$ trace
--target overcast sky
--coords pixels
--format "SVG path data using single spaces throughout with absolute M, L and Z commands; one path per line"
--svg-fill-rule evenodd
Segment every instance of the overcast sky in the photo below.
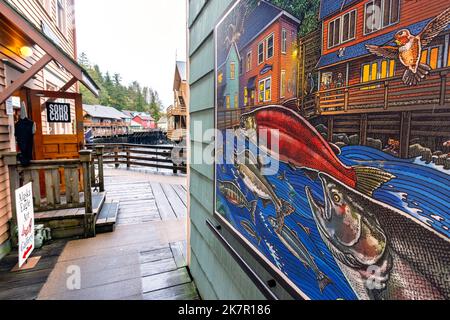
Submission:
M 184 0 L 76 0 L 76 14 L 78 53 L 86 52 L 91 63 L 98 64 L 103 72 L 120 73 L 125 83 L 128 84 L 134 80 L 138 81 L 144 86 L 150 86 L 158 92 L 166 108 L 173 103 L 173 80 L 176 56 L 179 60 L 186 60 L 186 4 Z

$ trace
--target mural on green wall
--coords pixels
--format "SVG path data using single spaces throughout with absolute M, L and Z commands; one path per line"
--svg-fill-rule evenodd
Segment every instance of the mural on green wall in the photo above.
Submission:
M 413 12 L 417 3 L 390 0 L 389 10 L 377 10 L 376 4 L 361 5 L 361 1 L 312 0 L 280 1 L 240 0 L 233 5 L 216 27 L 216 159 L 216 214 L 230 224 L 238 236 L 270 261 L 273 271 L 281 274 L 303 298 L 316 300 L 450 299 L 450 204 L 447 196 L 450 192 L 450 134 L 439 128 L 444 122 L 450 124 L 450 103 L 442 98 L 441 73 L 450 63 L 447 50 L 439 51 L 450 38 L 450 0 L 442 3 L 414 20 L 402 21 L 400 9 Z M 307 50 L 300 39 L 305 30 L 313 31 L 322 22 L 328 26 L 322 40 L 322 55 L 317 63 L 315 75 L 300 75 Z M 311 101 L 302 100 L 298 83 L 300 78 L 311 78 Z M 366 25 L 356 22 L 371 14 Z M 428 97 L 418 98 L 417 92 L 427 92 Z

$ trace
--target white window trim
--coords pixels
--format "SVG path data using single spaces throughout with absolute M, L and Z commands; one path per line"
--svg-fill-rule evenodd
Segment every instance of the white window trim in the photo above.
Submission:
M 272 77 L 268 77 L 264 79 L 263 79 L 258 82 L 258 100 L 260 103 L 263 102 L 268 102 L 272 101 L 272 88 L 273 86 L 272 81 Z M 266 84 L 269 79 L 271 84 L 270 89 L 270 99 L 266 99 Z M 264 83 L 263 100 L 262 102 L 259 98 L 261 93 L 260 91 L 261 83 Z
M 356 39 L 357 29 L 358 12 L 356 8 L 328 22 L 328 34 L 327 45 L 328 49 L 331 49 L 339 46 L 343 44 L 347 43 Z M 355 12 L 355 29 L 354 36 L 345 41 L 343 40 L 344 22 L 344 17 L 348 15 L 349 15 L 350 17 L 353 12 Z M 330 46 L 330 37 L 331 23 L 335 23 L 335 22 L 340 19 L 339 26 L 340 33 L 339 38 L 339 42 Z
M 56 23 L 57 29 L 65 36 L 63 37 L 67 37 L 67 14 L 66 1 L 64 0 L 56 0 L 55 4 L 56 16 Z M 59 13 L 58 8 L 59 4 L 57 3 L 61 3 L 64 13 L 65 17 L 62 28 L 60 28 Z
M 365 23 L 367 22 L 367 9 L 369 5 L 374 3 L 374 0 L 371 0 L 365 4 L 364 7 L 364 15 L 363 34 L 364 36 L 376 33 L 376 32 L 380 31 L 397 24 L 400 22 L 401 12 L 401 6 L 402 4 L 400 0 L 399 2 L 398 17 L 398 21 L 385 26 L 384 23 L 384 12 L 385 0 L 381 0 L 382 7 L 381 10 L 382 19 L 381 24 L 381 28 L 373 31 L 366 32 L 366 27 Z M 392 6 L 391 9 L 392 11 Z
M 275 35 L 276 34 L 272 33 L 264 40 L 265 44 L 265 52 L 266 56 L 265 59 L 267 61 L 273 58 L 275 54 Z M 273 42 L 272 48 L 273 52 L 271 57 L 269 59 L 268 54 L 269 48 L 268 44 L 269 40 L 272 36 L 273 38 L 272 44 Z
M 253 51 L 251 50 L 247 52 L 246 63 L 246 72 L 250 72 L 252 70 L 253 58 Z M 249 63 L 249 59 L 250 61 L 250 66 Z M 249 58 L 250 56 L 250 60 Z
M 285 98 L 287 89 L 287 87 L 285 84 L 284 93 L 283 95 L 283 80 L 286 81 L 286 70 L 281 70 L 280 81 L 280 98 Z
M 265 41 L 260 41 L 262 42 L 258 43 L 258 57 L 257 55 L 258 62 L 258 66 L 264 63 L 265 59 Z M 260 47 L 262 43 L 262 61 L 260 61 Z
M 281 50 L 282 54 L 287 54 L 287 30 L 286 28 L 282 28 L 281 45 Z

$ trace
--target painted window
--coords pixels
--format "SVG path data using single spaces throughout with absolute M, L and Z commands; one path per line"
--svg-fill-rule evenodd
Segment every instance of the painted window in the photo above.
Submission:
M 377 31 L 392 25 L 399 22 L 400 14 L 400 0 L 374 0 L 367 3 L 365 7 L 365 26 L 364 33 L 367 34 Z
M 281 74 L 280 92 L 281 99 L 282 97 L 283 99 L 286 95 L 286 71 L 282 69 Z
M 284 27 L 282 30 L 282 38 L 281 43 L 282 53 L 285 54 L 287 53 L 287 31 Z
M 261 42 L 258 46 L 258 65 L 263 63 L 264 61 L 264 42 Z
M 356 31 L 356 10 L 354 10 L 344 15 L 342 19 L 342 43 L 355 39 Z
M 421 62 L 422 63 L 429 65 L 432 69 L 436 69 L 441 68 L 443 64 L 442 61 L 442 46 L 435 46 L 426 49 L 422 51 Z
M 356 26 L 357 10 L 352 11 L 347 13 L 342 16 L 337 18 L 329 23 L 328 38 L 328 47 L 331 48 L 337 46 L 341 44 L 355 39 L 356 35 Z
M 261 80 L 259 83 L 259 102 L 266 102 L 271 101 L 271 78 L 266 78 L 268 79 Z
M 246 71 L 248 72 L 251 71 L 252 63 L 252 51 L 251 51 L 247 53 L 246 67 Z
M 394 77 L 395 73 L 395 60 L 381 60 L 365 64 L 362 65 L 362 72 L 361 81 L 362 83 L 384 79 Z M 364 89 L 373 89 L 378 86 L 372 86 L 363 88 Z
M 234 108 L 238 108 L 239 106 L 239 97 L 237 93 L 234 97 Z
M 266 60 L 268 60 L 272 58 L 274 54 L 274 36 L 272 33 L 266 40 L 266 50 L 267 48 L 266 56 Z
M 235 79 L 236 75 L 236 66 L 234 62 L 232 63 L 230 63 L 230 79 L 233 80 Z
M 244 106 L 248 106 L 248 88 L 246 87 L 244 87 Z
M 230 109 L 231 105 L 231 99 L 229 95 L 227 95 L 226 98 L 226 108 L 229 109 Z
M 219 72 L 218 75 L 218 79 L 217 79 L 219 84 L 221 84 L 223 81 L 223 72 Z

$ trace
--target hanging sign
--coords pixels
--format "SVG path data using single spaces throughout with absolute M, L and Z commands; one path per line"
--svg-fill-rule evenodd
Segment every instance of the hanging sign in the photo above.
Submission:
M 15 191 L 16 198 L 16 210 L 18 230 L 19 263 L 19 269 L 23 266 L 32 253 L 34 249 L 35 245 L 34 232 L 34 212 L 32 190 L 32 182 Z
M 47 122 L 50 123 L 71 123 L 71 109 L 70 104 L 66 103 L 60 103 L 48 102 L 46 103 L 47 115 Z

